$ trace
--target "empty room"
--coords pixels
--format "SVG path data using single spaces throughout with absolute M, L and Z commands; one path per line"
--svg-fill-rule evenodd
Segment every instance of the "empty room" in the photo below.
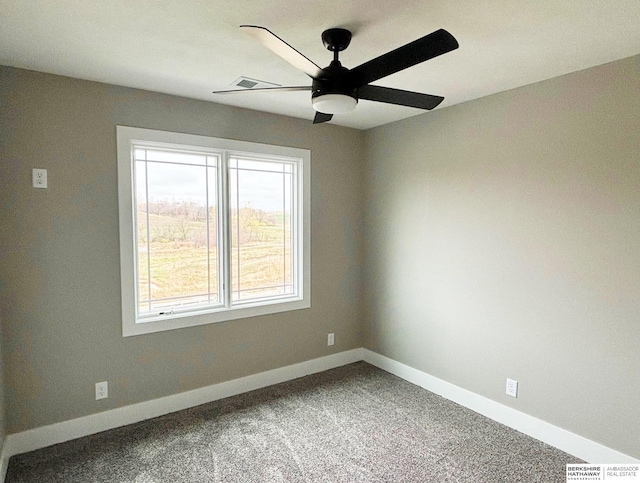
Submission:
M 640 481 L 640 6 L 636 0 L 472 2 L 306 1 L 88 1 L 4 0 L 0 12 L 0 482 L 322 481 L 489 482 Z

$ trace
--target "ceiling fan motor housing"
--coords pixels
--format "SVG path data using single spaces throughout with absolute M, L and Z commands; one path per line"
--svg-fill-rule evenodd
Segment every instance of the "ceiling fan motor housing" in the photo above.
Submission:
M 349 70 L 342 66 L 339 61 L 334 60 L 327 68 L 323 69 L 323 76 L 313 79 L 312 86 L 312 105 L 317 112 L 329 114 L 338 114 L 352 111 L 356 107 L 358 100 L 357 93 L 357 89 L 353 87 L 348 75 Z
M 340 62 L 333 60 L 329 66 L 323 69 L 324 75 L 313 80 L 312 85 L 312 99 L 321 96 L 329 94 L 337 94 L 349 96 L 357 100 L 357 89 L 353 87 L 348 75 L 349 69 L 342 66 Z

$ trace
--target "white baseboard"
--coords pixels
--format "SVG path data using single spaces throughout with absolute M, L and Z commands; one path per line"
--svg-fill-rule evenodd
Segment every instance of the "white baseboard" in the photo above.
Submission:
M 4 444 L 0 469 L 6 472 L 9 458 L 14 455 L 20 454 L 96 433 L 134 423 L 243 393 L 345 365 L 362 360 L 362 349 L 355 349 L 335 354 L 205 387 L 83 417 L 8 435 Z M 4 481 L 4 473 L 0 473 L 0 481 Z
M 640 463 L 639 460 L 573 433 L 489 399 L 457 386 L 367 349 L 362 349 L 363 360 L 401 378 L 505 425 L 568 453 L 589 463 L 600 464 L 607 464 Z
M 364 348 L 360 348 L 331 355 L 190 391 L 103 412 L 6 436 L 0 456 L 0 482 L 4 482 L 9 458 L 15 455 L 152 418 L 246 392 L 363 360 L 388 372 L 503 424 L 555 447 L 590 463 L 640 463 L 637 459 L 491 400 Z

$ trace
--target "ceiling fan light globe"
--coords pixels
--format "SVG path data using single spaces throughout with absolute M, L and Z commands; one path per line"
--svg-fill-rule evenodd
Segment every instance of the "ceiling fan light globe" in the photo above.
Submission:
M 327 114 L 339 114 L 353 111 L 356 108 L 358 100 L 353 97 L 342 94 L 325 94 L 314 98 L 312 101 L 314 110 Z

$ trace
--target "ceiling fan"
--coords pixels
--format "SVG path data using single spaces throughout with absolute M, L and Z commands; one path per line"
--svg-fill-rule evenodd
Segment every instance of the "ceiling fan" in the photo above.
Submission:
M 338 58 L 339 53 L 349 46 L 352 36 L 351 31 L 341 28 L 332 28 L 322 32 L 322 40 L 325 47 L 333 53 L 333 61 L 325 69 L 320 67 L 269 30 L 263 27 L 243 24 L 241 28 L 256 38 L 264 45 L 288 62 L 308 75 L 312 80 L 311 86 L 271 87 L 251 89 L 238 89 L 213 92 L 217 94 L 223 94 L 252 91 L 312 91 L 312 104 L 315 111 L 314 124 L 330 121 L 334 114 L 340 114 L 354 110 L 359 99 L 374 101 L 431 110 L 443 101 L 444 97 L 379 86 L 371 85 L 372 82 L 458 48 L 459 44 L 451 34 L 443 29 L 436 31 L 351 69 L 343 67 Z

